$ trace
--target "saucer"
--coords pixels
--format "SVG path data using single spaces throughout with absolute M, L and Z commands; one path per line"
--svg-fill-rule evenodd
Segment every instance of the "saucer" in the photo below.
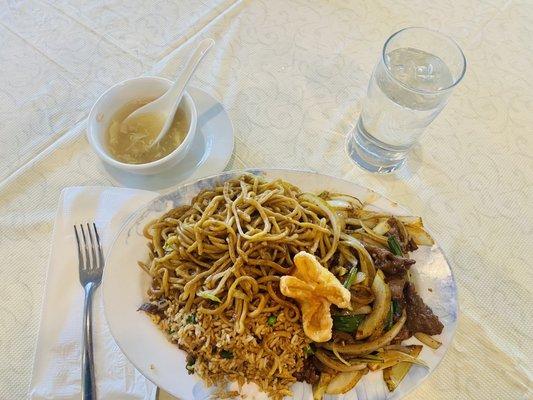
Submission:
M 195 103 L 198 115 L 197 126 L 197 133 L 188 153 L 176 166 L 155 175 L 145 175 L 133 174 L 102 163 L 100 165 L 110 177 L 114 185 L 132 188 L 164 192 L 179 184 L 215 174 L 223 171 L 230 159 L 234 146 L 234 136 L 233 127 L 226 111 L 221 103 L 205 91 L 192 87 L 187 88 Z

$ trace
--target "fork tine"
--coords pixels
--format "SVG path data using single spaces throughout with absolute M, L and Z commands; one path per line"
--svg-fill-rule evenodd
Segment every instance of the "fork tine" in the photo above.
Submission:
M 78 255 L 79 267 L 83 269 L 85 269 L 85 264 L 83 256 L 81 250 L 81 246 L 77 228 L 75 224 L 74 226 L 75 236 L 76 238 Z
M 89 223 L 87 223 L 87 230 L 89 235 L 90 241 L 90 246 L 92 254 L 92 260 L 93 260 L 91 268 L 96 269 L 100 268 L 96 255 L 96 246 L 97 246 L 90 227 Z
M 86 261 L 85 269 L 92 269 L 92 264 L 93 264 L 89 254 L 88 243 L 86 237 L 85 230 L 83 224 L 80 224 L 80 229 L 82 234 L 84 249 L 85 253 Z
M 99 235 L 95 224 L 93 221 L 93 226 L 97 244 L 98 248 L 98 252 L 99 268 L 103 268 L 104 266 L 104 262 L 103 251 L 101 245 Z

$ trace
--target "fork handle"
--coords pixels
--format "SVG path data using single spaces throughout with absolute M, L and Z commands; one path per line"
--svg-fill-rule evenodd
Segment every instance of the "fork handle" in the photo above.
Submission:
M 81 378 L 82 386 L 82 400 L 96 400 L 96 395 L 94 371 L 93 352 L 92 329 L 92 300 L 94 291 L 96 287 L 95 283 L 89 282 L 84 287 L 85 294 L 84 299 L 83 326 L 82 357 L 82 374 Z

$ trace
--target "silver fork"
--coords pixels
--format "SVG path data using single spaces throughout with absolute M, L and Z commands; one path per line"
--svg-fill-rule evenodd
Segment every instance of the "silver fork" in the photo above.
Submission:
M 96 225 L 87 223 L 84 227 L 83 223 L 74 227 L 77 244 L 79 267 L 79 279 L 81 284 L 84 288 L 85 295 L 84 299 L 83 326 L 82 357 L 82 400 L 95 400 L 96 396 L 93 353 L 92 328 L 92 299 L 94 291 L 100 285 L 104 263 L 103 253 Z

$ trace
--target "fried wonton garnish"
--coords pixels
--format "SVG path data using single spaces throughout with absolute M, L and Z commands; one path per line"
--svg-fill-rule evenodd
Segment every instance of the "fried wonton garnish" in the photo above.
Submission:
M 325 342 L 331 339 L 333 323 L 330 312 L 331 303 L 340 308 L 350 308 L 350 293 L 331 272 L 320 264 L 314 255 L 301 251 L 293 258 L 296 269 L 293 275 L 283 276 L 280 281 L 280 289 L 283 295 L 293 298 L 300 304 L 303 322 L 303 328 L 306 335 L 315 342 Z

